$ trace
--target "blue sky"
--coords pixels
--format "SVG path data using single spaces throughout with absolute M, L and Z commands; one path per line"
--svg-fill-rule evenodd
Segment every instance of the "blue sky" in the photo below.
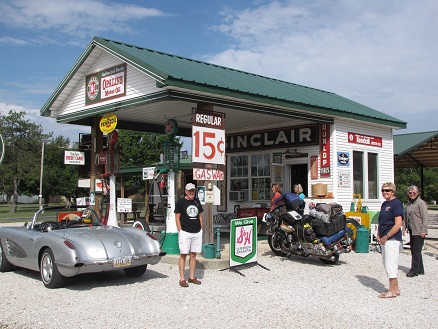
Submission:
M 130 0 L 0 0 L 0 114 L 6 114 L 10 110 L 26 112 L 29 119 L 43 126 L 44 130 L 77 141 L 79 132 L 89 132 L 88 128 L 78 126 L 58 124 L 53 119 L 40 117 L 39 111 L 95 35 L 135 45 L 230 67 L 336 93 L 408 122 L 408 128 L 394 133 L 405 133 L 438 130 L 436 118 L 438 107 L 438 2 L 434 0 L 285 0 L 281 1 L 247 0 L 185 0 L 136 1 Z

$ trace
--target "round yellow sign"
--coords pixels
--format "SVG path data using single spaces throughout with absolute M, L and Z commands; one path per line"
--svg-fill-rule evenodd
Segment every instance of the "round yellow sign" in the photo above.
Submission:
M 109 133 L 113 131 L 116 128 L 117 124 L 117 119 L 116 115 L 112 114 L 107 114 L 103 116 L 100 121 L 100 130 L 104 133 Z

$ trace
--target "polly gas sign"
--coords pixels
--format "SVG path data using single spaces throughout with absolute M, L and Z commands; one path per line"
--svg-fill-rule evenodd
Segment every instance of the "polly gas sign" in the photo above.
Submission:
M 91 74 L 86 76 L 85 86 L 86 90 L 85 95 L 85 105 L 88 105 L 124 96 L 126 95 L 126 86 L 127 64 L 125 63 Z

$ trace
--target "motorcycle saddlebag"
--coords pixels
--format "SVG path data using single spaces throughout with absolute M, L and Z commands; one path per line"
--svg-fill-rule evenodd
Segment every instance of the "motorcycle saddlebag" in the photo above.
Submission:
M 332 217 L 331 218 L 329 223 L 324 222 L 321 220 L 316 218 L 312 218 L 311 225 L 315 233 L 319 236 L 330 236 L 346 228 L 346 217 L 344 214 L 340 214 Z

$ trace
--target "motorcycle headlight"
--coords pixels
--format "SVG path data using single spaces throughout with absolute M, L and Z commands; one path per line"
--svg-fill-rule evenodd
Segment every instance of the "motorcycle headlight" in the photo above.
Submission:
M 272 218 L 272 214 L 270 213 L 265 213 L 263 216 L 263 217 L 262 221 L 268 223 L 270 222 Z

